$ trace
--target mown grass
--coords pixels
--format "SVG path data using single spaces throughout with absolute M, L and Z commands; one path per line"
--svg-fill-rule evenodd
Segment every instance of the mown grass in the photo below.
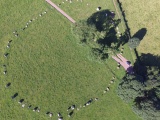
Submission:
M 159 37 L 160 39 L 159 30 L 159 26 L 158 28 L 160 18 L 159 14 L 160 8 L 159 9 L 160 3 L 160 1 L 154 0 L 145 2 L 147 1 L 143 0 L 140 1 L 136 0 L 128 0 L 130 1 L 124 0 L 120 0 L 121 3 L 122 1 L 122 6 L 125 12 L 128 23 L 131 30 L 131 34 L 133 35 L 139 30 L 143 28 L 146 28 L 147 30 L 147 32 L 140 44 L 138 48 L 137 49 L 139 53 L 150 53 L 156 55 L 160 55 L 160 51 L 159 50 L 160 46 L 160 42 Z
M 3 0 L 0 7 L 1 11 L 0 18 L 0 25 L 1 29 L 0 33 L 0 51 L 1 49 L 0 55 L 1 65 L 6 64 L 7 66 L 7 76 L 3 75 L 3 66 L 1 69 L 1 77 L 0 75 L 1 82 L 0 86 L 1 90 L 0 95 L 1 98 L 0 103 L 0 119 L 3 120 L 46 120 L 50 118 L 44 114 L 45 112 L 50 111 L 54 113 L 61 112 L 65 119 L 68 120 L 66 108 L 67 109 L 69 105 L 75 104 L 78 106 L 82 105 L 91 98 L 98 97 L 99 101 L 95 102 L 91 105 L 85 108 L 80 109 L 80 111 L 75 111 L 75 113 L 71 119 L 76 120 L 95 120 L 100 119 L 105 120 L 109 119 L 116 120 L 140 120 L 132 111 L 131 108 L 122 101 L 116 94 L 116 89 L 119 79 L 111 86 L 111 91 L 103 96 L 103 91 L 108 85 L 112 77 L 111 69 L 117 76 L 119 78 L 123 77 L 124 73 L 124 69 L 116 70 L 116 62 L 109 58 L 108 62 L 109 70 L 106 65 L 91 61 L 87 58 L 89 49 L 79 45 L 74 37 L 71 33 L 70 26 L 71 23 L 59 13 L 53 9 L 44 1 L 34 0 L 23 1 L 19 0 L 14 0 L 7 2 Z M 85 2 L 73 4 L 65 3 L 69 6 L 62 6 L 63 9 L 77 20 L 86 18 L 95 12 L 97 5 L 102 7 L 102 9 L 114 9 L 111 1 L 106 3 L 106 1 L 102 0 L 101 2 L 97 1 L 86 2 L 93 7 L 88 7 Z M 20 29 L 24 27 L 27 21 L 38 16 L 42 12 L 47 9 L 48 13 L 32 22 L 25 31 L 20 30 L 18 39 L 12 34 L 13 30 Z M 18 100 L 24 97 L 26 105 L 31 104 L 35 107 L 37 106 L 41 108 L 40 114 L 26 108 L 22 108 L 18 103 Z M 129 52 L 126 47 L 124 54 L 128 59 L 132 59 Z M 6 49 L 7 42 L 12 38 L 11 49 Z M 17 92 L 19 96 L 13 101 L 10 96 Z M 6 90 L 5 85 L 9 82 L 11 82 L 11 87 Z M 6 60 L 2 54 L 8 52 L 9 56 Z M 55 113 L 53 119 L 57 119 L 57 115 Z M 58 0 L 54 2 L 58 2 Z

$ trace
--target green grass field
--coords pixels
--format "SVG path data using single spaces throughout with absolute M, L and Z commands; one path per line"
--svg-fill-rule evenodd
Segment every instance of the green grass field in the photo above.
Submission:
M 88 48 L 78 45 L 75 37 L 71 33 L 71 23 L 64 17 L 43 0 L 26 0 L 28 1 L 16 0 L 8 1 L 2 0 L 0 6 L 1 13 L 0 16 L 0 29 L 1 27 L 0 36 L 0 59 L 1 65 L 6 64 L 7 66 L 7 75 L 2 74 L 4 70 L 1 66 L 0 87 L 0 120 L 38 120 L 57 119 L 57 114 L 55 113 L 61 112 L 65 120 L 73 119 L 74 120 L 119 120 L 141 120 L 132 111 L 129 105 L 125 104 L 116 94 L 116 88 L 120 79 L 116 79 L 115 83 L 109 87 L 112 89 L 104 95 L 103 92 L 110 82 L 113 75 L 111 70 L 115 73 L 118 78 L 122 78 L 125 72 L 122 67 L 119 71 L 116 68 L 116 62 L 110 58 L 108 61 L 108 68 L 106 65 L 95 62 L 88 59 Z M 98 0 L 93 1 L 89 0 L 81 3 L 76 1 L 71 4 L 69 3 L 65 3 L 60 6 L 63 10 L 76 20 L 75 21 L 89 17 L 92 13 L 96 12 L 96 8 L 100 6 L 104 9 L 114 10 L 112 1 L 101 0 L 101 2 Z M 67 107 L 74 104 L 78 107 L 86 102 L 91 98 L 95 98 L 96 96 L 100 99 L 89 106 L 80 109 L 79 111 L 75 110 L 73 115 L 70 119 L 67 115 Z M 34 112 L 26 107 L 22 108 L 18 101 L 22 98 L 24 98 L 26 106 L 30 104 L 36 107 L 37 105 L 41 109 L 40 113 Z M 38 17 L 38 18 L 29 25 L 28 28 L 23 31 L 19 29 L 23 28 L 28 20 Z M 132 61 L 132 57 L 130 55 L 130 51 L 126 45 L 125 47 L 124 56 L 125 56 Z M 19 30 L 19 37 L 15 37 L 12 32 L 17 29 Z M 51 118 L 44 114 L 48 111 L 53 112 L 53 117 Z M 10 97 L 17 92 L 19 96 L 13 100 Z M 40 18 L 39 14 L 47 9 L 47 13 Z M 6 47 L 9 40 L 13 40 L 9 49 Z M 8 58 L 4 58 L 4 53 L 8 52 L 9 54 Z M 11 86 L 6 89 L 5 86 L 9 82 L 11 82 Z M 55 0 L 55 4 L 59 4 L 59 0 Z M 89 6 L 86 5 L 88 2 Z
M 160 49 L 159 51 L 160 46 L 160 42 L 159 38 L 160 38 L 159 32 L 160 28 L 158 27 L 160 18 L 159 12 L 160 10 L 160 1 L 156 0 L 148 1 L 144 0 L 138 1 L 140 0 L 120 0 L 121 3 L 122 1 L 122 6 L 125 12 L 128 23 L 131 30 L 131 34 L 133 35 L 139 30 L 142 28 L 146 28 L 147 30 L 147 32 L 140 44 L 140 45 L 137 50 L 138 50 L 139 53 L 150 53 L 156 55 L 160 55 Z

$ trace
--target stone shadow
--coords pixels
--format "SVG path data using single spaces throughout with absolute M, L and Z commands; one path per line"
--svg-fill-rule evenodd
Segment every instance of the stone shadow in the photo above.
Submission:
M 142 53 L 141 56 L 137 57 L 136 62 L 134 64 L 134 70 L 136 74 L 141 75 L 144 79 L 144 81 L 147 74 L 147 67 L 145 66 L 156 66 L 160 68 L 160 56 L 149 54 L 151 53 L 146 54 Z

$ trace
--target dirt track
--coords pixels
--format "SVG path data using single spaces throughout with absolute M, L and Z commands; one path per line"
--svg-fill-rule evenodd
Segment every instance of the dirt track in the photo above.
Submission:
M 46 2 L 47 2 L 52 6 L 58 11 L 62 14 L 69 20 L 73 23 L 77 22 L 73 19 L 61 9 L 51 1 L 50 0 L 46 0 Z

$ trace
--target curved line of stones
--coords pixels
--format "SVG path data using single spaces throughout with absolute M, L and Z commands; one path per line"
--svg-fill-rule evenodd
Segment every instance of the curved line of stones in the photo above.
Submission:
M 65 3 L 65 1 L 71 3 L 74 1 L 72 0 L 63 0 L 62 2 L 57 5 L 60 6 L 60 5 Z M 83 0 L 77 0 L 77 2 L 80 1 L 78 2 L 83 2 Z M 88 2 L 87 5 L 89 5 Z
M 71 117 L 74 111 L 75 110 L 79 110 L 83 107 L 85 107 L 89 105 L 94 101 L 96 101 L 99 99 L 97 98 L 92 98 L 88 100 L 83 106 L 81 105 L 79 105 L 79 107 L 76 105 L 72 105 L 68 107 L 67 111 L 70 111 L 68 115 L 70 117 Z M 20 35 L 18 31 L 20 31 L 20 30 L 23 31 L 28 28 L 29 24 L 30 24 L 37 19 L 39 18 L 37 17 L 35 18 L 34 18 L 30 20 L 26 23 L 25 27 L 21 28 L 22 29 L 13 31 L 13 33 L 15 37 L 19 37 L 19 35 Z M 32 106 L 32 105 L 27 102 L 26 101 L 25 103 L 23 98 L 19 100 L 18 103 L 21 104 L 22 108 L 24 108 L 27 104 L 29 109 L 31 109 Z M 40 112 L 40 107 L 36 106 L 32 109 L 35 112 Z M 7 73 L 7 67 L 4 63 L 3 67 L 4 69 L 3 74 L 6 75 Z M 110 85 L 114 83 L 115 79 L 114 75 L 112 78 L 112 79 L 108 85 L 110 86 Z M 13 40 L 9 40 L 7 46 L 5 46 L 9 49 L 11 45 L 12 41 Z M 56 114 L 58 115 L 58 119 L 61 120 L 63 119 L 63 115 L 62 117 L 61 113 Z M 106 87 L 106 88 L 103 92 L 104 94 L 110 90 L 110 87 Z M 16 93 L 10 97 L 13 99 L 15 99 L 18 95 L 18 93 Z M 48 12 L 46 11 L 48 10 L 45 11 L 40 14 L 39 13 L 39 17 L 41 17 Z M 47 112 L 45 113 L 51 117 L 53 116 L 53 113 L 51 112 Z M 7 83 L 5 87 L 8 88 L 12 85 L 11 84 L 10 82 L 8 83 Z M 5 53 L 4 56 L 6 58 L 8 57 L 9 53 Z

